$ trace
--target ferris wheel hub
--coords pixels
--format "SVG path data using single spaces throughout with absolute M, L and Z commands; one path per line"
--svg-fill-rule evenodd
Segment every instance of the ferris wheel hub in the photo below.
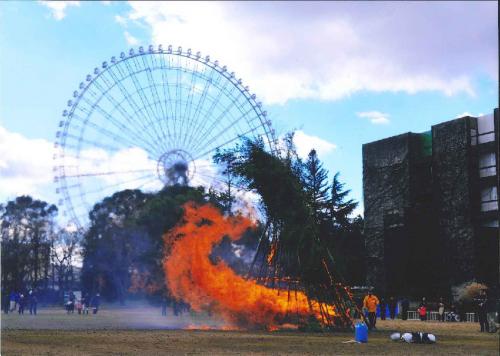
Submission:
M 195 171 L 195 166 L 193 158 L 186 150 L 176 149 L 163 153 L 157 161 L 157 170 L 158 178 L 162 181 L 164 185 L 187 185 L 189 181 L 193 178 Z

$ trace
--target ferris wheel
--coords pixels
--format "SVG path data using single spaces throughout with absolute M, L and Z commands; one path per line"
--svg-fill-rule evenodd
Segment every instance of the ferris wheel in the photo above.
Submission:
M 84 227 L 88 222 L 88 213 L 97 202 L 117 191 L 128 189 L 140 189 L 146 191 L 156 191 L 167 185 L 181 184 L 202 185 L 216 187 L 221 178 L 211 160 L 215 150 L 233 145 L 242 137 L 261 137 L 270 152 L 275 152 L 276 142 L 274 130 L 261 104 L 242 82 L 217 61 L 211 61 L 210 57 L 177 48 L 150 47 L 146 49 L 140 47 L 114 57 L 93 70 L 73 93 L 73 98 L 68 101 L 56 137 L 54 159 L 54 180 L 57 186 L 56 192 L 60 195 L 58 203 L 67 219 L 78 227 Z

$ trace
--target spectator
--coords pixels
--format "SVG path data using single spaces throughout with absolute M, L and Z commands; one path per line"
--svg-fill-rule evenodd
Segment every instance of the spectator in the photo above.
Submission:
M 161 302 L 162 312 L 162 316 L 167 316 L 167 309 L 168 301 L 166 297 L 164 295 Z
M 443 298 L 441 297 L 439 302 L 438 305 L 438 309 L 439 321 L 444 322 L 445 320 L 445 304 Z
M 409 302 L 408 298 L 404 297 L 401 303 L 402 305 L 402 318 L 403 320 L 407 320 L 408 318 Z
M 427 307 L 425 305 L 421 305 L 418 309 L 419 316 L 421 321 L 426 321 L 427 319 Z
M 89 310 L 90 298 L 87 292 L 82 298 L 81 302 L 82 304 L 82 313 L 87 315 L 89 314 Z
M 489 332 L 489 326 L 487 320 L 487 297 L 486 292 L 483 288 L 482 290 L 481 288 L 479 296 L 474 300 L 477 304 L 478 319 L 480 326 L 480 332 Z
M 91 304 L 92 304 L 93 310 L 93 314 L 97 314 L 99 309 L 100 303 L 100 295 L 98 292 L 94 297 Z
M 12 291 L 10 295 L 10 312 L 12 312 L 16 310 L 17 308 L 18 294 L 14 291 Z
M 3 291 L 2 294 L 2 309 L 5 314 L 7 314 L 9 313 L 10 305 L 10 297 L 8 293 L 5 292 L 7 291 Z
M 379 304 L 379 300 L 370 290 L 367 295 L 364 299 L 363 302 L 363 306 L 368 312 L 369 325 L 368 326 L 370 330 L 374 329 L 376 326 L 376 313 L 377 307 Z
M 427 304 L 426 297 L 423 297 L 420 303 L 418 310 L 419 316 L 421 321 L 426 321 L 427 319 Z
M 21 314 L 19 315 L 24 314 L 25 305 L 26 303 L 26 299 L 24 295 L 24 294 L 21 293 L 19 297 L 19 302 L 18 313 Z
M 77 312 L 80 316 L 82 313 L 83 306 L 82 303 L 82 299 L 77 299 L 76 302 L 75 306 L 76 306 Z
M 396 299 L 392 296 L 391 296 L 388 303 L 389 310 L 390 316 L 391 319 L 394 320 L 396 315 L 396 311 L 397 303 Z
M 380 300 L 380 316 L 381 320 L 385 320 L 386 318 L 386 307 L 387 305 L 384 297 L 383 296 Z
M 37 302 L 38 302 L 36 293 L 32 290 L 30 290 L 29 293 L 29 299 L 30 315 L 36 315 L 37 313 Z

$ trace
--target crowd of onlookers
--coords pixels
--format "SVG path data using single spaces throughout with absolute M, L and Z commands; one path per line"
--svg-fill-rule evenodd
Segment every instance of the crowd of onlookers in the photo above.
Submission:
M 4 313 L 11 313 L 16 312 L 21 315 L 25 313 L 28 309 L 31 315 L 37 315 L 38 298 L 35 290 L 30 290 L 26 293 L 22 292 L 17 292 L 13 291 L 9 294 L 3 295 L 2 306 Z
M 488 297 L 486 290 L 482 289 L 479 293 L 471 302 L 473 302 L 467 306 L 462 303 L 456 304 L 454 303 L 446 304 L 443 297 L 436 303 L 429 304 L 424 296 L 419 303 L 416 311 L 421 321 L 427 321 L 431 306 L 437 313 L 437 320 L 441 322 L 467 322 L 466 311 L 474 312 L 480 325 L 480 332 L 488 332 L 490 327 L 487 318 L 488 313 L 495 310 L 494 301 Z M 363 300 L 362 306 L 369 329 L 376 328 L 377 315 L 384 321 L 388 315 L 391 319 L 395 319 L 398 303 L 394 297 L 390 297 L 388 301 L 383 298 L 379 299 L 372 291 L 369 291 Z M 403 298 L 399 301 L 401 320 L 408 320 L 410 311 L 410 302 L 408 298 Z
M 29 291 L 23 292 L 13 291 L 9 293 L 3 293 L 2 298 L 2 309 L 5 314 L 12 313 L 18 313 L 20 316 L 29 311 L 29 315 L 37 315 L 38 307 L 38 296 L 36 290 L 30 289 Z M 75 311 L 79 314 L 89 314 L 89 310 L 91 309 L 93 314 L 97 314 L 101 303 L 99 292 L 92 297 L 88 293 L 79 298 L 78 298 L 71 290 L 68 295 L 67 300 L 64 305 L 67 314 L 73 314 Z
M 100 306 L 100 298 L 101 298 L 99 293 L 97 293 L 92 297 L 87 293 L 80 298 L 77 298 L 74 293 L 70 291 L 68 296 L 68 300 L 65 305 L 66 310 L 68 314 L 73 314 L 76 308 L 77 314 L 89 314 L 89 309 L 92 309 L 92 314 L 97 314 Z

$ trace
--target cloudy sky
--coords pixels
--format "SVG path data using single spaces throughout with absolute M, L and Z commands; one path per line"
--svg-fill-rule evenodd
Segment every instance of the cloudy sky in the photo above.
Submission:
M 491 113 L 498 104 L 498 11 L 496 2 L 255 2 L 185 2 L 132 2 L 128 3 L 61 1 L 57 2 L 1 2 L 0 11 L 0 203 L 24 193 L 56 203 L 52 178 L 53 142 L 62 111 L 77 86 L 94 67 L 123 51 L 143 45 L 171 44 L 207 54 L 237 73 L 263 103 L 278 135 L 294 129 L 299 153 L 304 156 L 312 148 L 316 148 L 327 169 L 339 172 L 356 199 L 362 200 L 362 182 L 361 145 L 365 143 L 409 131 L 418 132 L 427 131 L 431 125 L 468 113 L 475 115 Z

